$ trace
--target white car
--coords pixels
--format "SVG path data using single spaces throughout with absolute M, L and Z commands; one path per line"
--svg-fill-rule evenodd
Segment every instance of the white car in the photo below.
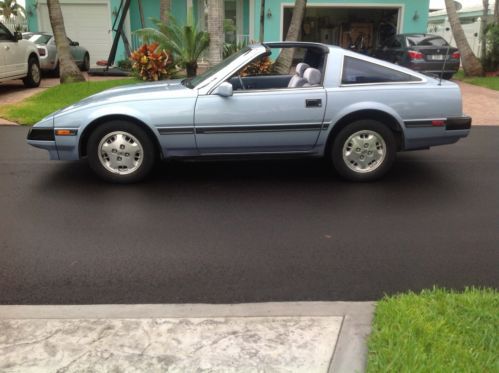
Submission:
M 25 86 L 31 88 L 39 86 L 41 78 L 39 57 L 36 45 L 32 42 L 26 40 L 22 40 L 22 35 L 17 32 L 13 34 L 0 22 L 0 82 L 16 79 L 22 79 Z

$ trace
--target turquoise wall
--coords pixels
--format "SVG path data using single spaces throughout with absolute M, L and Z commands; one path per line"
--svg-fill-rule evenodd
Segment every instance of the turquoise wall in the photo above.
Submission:
M 307 2 L 309 7 L 318 4 L 355 4 L 392 5 L 404 5 L 403 27 L 400 31 L 403 33 L 418 32 L 426 32 L 429 9 L 429 0 L 382 0 L 378 1 L 352 0 L 347 1 L 341 0 L 337 1 L 333 0 L 312 0 Z M 272 13 L 272 18 L 265 17 L 265 41 L 280 41 L 281 15 L 282 4 L 290 5 L 294 5 L 294 0 L 273 0 L 271 1 L 266 1 L 266 9 L 265 14 L 270 9 Z M 259 39 L 259 32 L 260 24 L 259 20 L 260 10 L 260 1 L 254 1 L 254 17 L 253 21 L 255 33 L 254 37 L 255 41 Z M 413 16 L 416 10 L 419 16 L 418 20 L 413 20 Z

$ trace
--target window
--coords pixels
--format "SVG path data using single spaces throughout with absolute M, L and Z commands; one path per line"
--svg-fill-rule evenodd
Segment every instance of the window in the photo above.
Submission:
M 325 59 L 324 52 L 316 48 L 302 47 L 294 47 L 282 48 L 270 47 L 268 53 L 258 57 L 246 65 L 237 72 L 228 80 L 232 85 L 235 91 L 261 90 L 272 89 L 299 88 L 316 87 L 321 85 L 323 69 Z M 282 53 L 289 53 L 288 57 L 289 65 L 282 65 L 278 67 L 276 63 Z M 296 71 L 297 66 L 301 63 L 300 70 Z M 312 70 L 307 73 L 306 70 Z
M 52 37 L 51 35 L 43 34 L 34 34 L 29 40 L 35 43 L 36 44 L 48 44 Z
M 408 44 L 410 46 L 434 46 L 439 47 L 448 46 L 448 43 L 443 38 L 439 36 L 429 35 L 416 35 L 412 36 L 408 36 L 407 38 Z
M 1 25 L 0 26 L 0 41 L 10 41 L 12 40 L 12 36 L 8 30 Z
M 388 68 L 377 64 L 351 57 L 345 57 L 344 60 L 342 80 L 342 84 L 357 84 L 380 83 L 392 83 L 401 82 L 420 81 L 420 79 L 411 75 Z

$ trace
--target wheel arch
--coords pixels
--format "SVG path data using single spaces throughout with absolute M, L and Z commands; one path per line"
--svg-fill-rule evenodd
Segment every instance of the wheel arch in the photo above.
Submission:
M 38 54 L 32 51 L 31 51 L 28 56 L 28 62 L 31 58 L 35 57 L 39 65 L 39 63 L 40 63 Z
M 327 138 L 326 147 L 326 154 L 330 153 L 330 148 L 335 137 L 339 132 L 349 124 L 356 121 L 369 119 L 372 120 L 376 120 L 388 126 L 394 134 L 397 142 L 397 150 L 402 150 L 404 143 L 404 133 L 400 122 L 391 114 L 379 109 L 362 109 L 360 110 L 354 111 L 347 114 L 342 117 L 333 124 Z
M 114 120 L 120 120 L 129 122 L 134 123 L 144 130 L 149 137 L 153 143 L 155 148 L 155 153 L 161 158 L 163 158 L 163 154 L 161 146 L 158 138 L 152 129 L 146 124 L 142 121 L 134 117 L 128 115 L 118 114 L 113 114 L 109 115 L 106 115 L 98 118 L 89 123 L 84 129 L 79 139 L 78 150 L 79 157 L 82 158 L 87 156 L 87 146 L 90 135 L 95 129 L 98 125 Z

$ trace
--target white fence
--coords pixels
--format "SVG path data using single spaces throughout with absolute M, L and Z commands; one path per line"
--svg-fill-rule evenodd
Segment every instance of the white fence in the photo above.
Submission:
M 0 22 L 2 22 L 11 32 L 18 31 L 23 32 L 28 31 L 28 25 L 27 20 L 23 17 L 13 16 L 7 19 L 4 19 L 3 16 L 0 16 Z

